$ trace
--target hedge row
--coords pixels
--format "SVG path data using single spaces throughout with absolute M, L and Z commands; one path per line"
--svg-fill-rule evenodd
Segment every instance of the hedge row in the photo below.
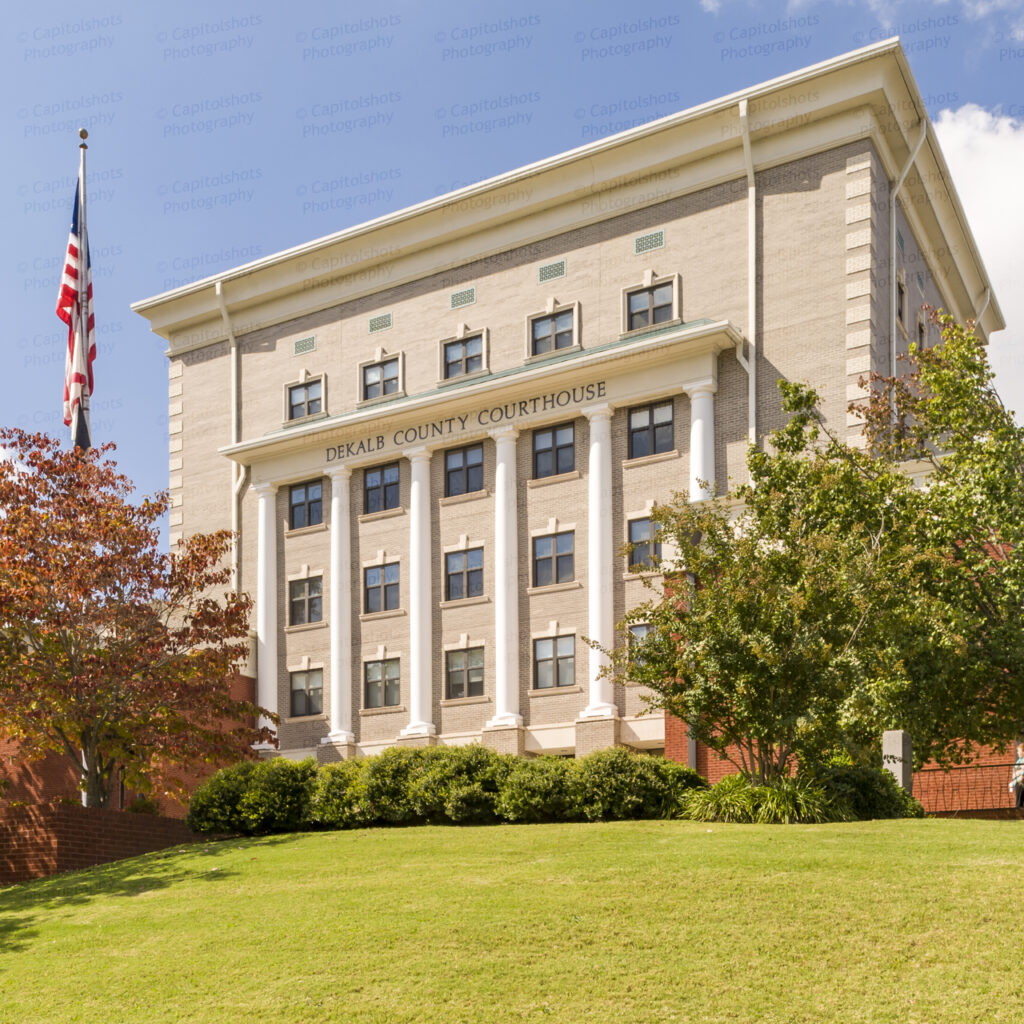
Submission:
M 192 795 L 187 820 L 194 832 L 261 834 L 322 828 L 333 829 L 379 825 L 466 824 L 584 821 L 677 817 L 683 809 L 688 791 L 707 786 L 695 771 L 660 757 L 632 753 L 621 748 L 599 751 L 579 760 L 547 756 L 526 758 L 498 754 L 479 745 L 461 747 L 391 748 L 378 755 L 318 767 L 312 759 L 296 762 L 281 758 L 241 764 L 218 772 Z

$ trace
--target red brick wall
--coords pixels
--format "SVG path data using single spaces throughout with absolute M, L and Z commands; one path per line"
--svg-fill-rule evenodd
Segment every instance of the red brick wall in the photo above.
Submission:
M 1009 751 L 999 754 L 989 748 L 980 748 L 976 759 L 970 765 L 945 771 L 929 766 L 913 775 L 913 793 L 928 813 L 950 813 L 988 809 L 1013 808 L 1013 795 L 1007 790 L 1014 754 Z M 675 716 L 665 713 L 665 757 L 686 764 L 688 737 L 685 723 Z M 732 764 L 702 744 L 698 744 L 696 770 L 712 784 L 737 771 Z
M 9 884 L 104 863 L 192 841 L 196 838 L 180 820 L 84 807 L 79 805 L 55 803 L 43 806 L 8 809 L 0 813 L 0 884 Z

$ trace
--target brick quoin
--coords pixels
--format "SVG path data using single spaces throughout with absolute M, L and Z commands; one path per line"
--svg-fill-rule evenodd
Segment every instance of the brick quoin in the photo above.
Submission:
M 968 765 L 945 770 L 929 764 L 913 775 L 913 794 L 921 803 L 927 813 L 948 814 L 964 811 L 1005 811 L 1013 808 L 1014 802 L 1008 786 L 1014 756 L 1009 750 L 1000 752 L 988 747 L 976 747 L 974 760 Z M 665 711 L 665 757 L 679 763 L 687 763 L 688 737 L 685 722 Z M 712 784 L 729 775 L 737 774 L 737 769 L 730 762 L 698 742 L 696 770 Z

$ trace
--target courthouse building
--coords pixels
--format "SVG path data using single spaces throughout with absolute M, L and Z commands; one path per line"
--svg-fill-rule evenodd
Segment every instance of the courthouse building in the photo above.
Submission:
M 195 531 L 237 529 L 236 582 L 255 597 L 254 673 L 258 701 L 279 714 L 281 753 L 329 760 L 380 751 L 389 745 L 482 742 L 504 751 L 580 754 L 615 743 L 656 752 L 667 746 L 663 716 L 644 713 L 643 690 L 608 679 L 601 650 L 622 642 L 615 629 L 627 609 L 647 599 L 644 561 L 657 546 L 650 511 L 679 492 L 696 502 L 743 479 L 746 448 L 781 423 L 777 379 L 807 380 L 819 390 L 829 426 L 856 439 L 861 425 L 846 409 L 868 371 L 890 372 L 909 341 L 934 342 L 922 305 L 942 306 L 962 321 L 975 318 L 984 337 L 1005 326 L 926 111 L 898 41 L 885 41 L 135 304 L 169 346 L 171 545 Z

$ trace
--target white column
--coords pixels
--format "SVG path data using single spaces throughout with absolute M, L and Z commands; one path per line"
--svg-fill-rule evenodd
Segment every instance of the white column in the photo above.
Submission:
M 689 495 L 691 503 L 713 497 L 716 479 L 715 454 L 714 392 L 711 387 L 701 386 L 689 390 L 691 409 L 690 450 L 690 474 Z
M 352 669 L 351 598 L 352 592 L 349 488 L 351 472 L 346 466 L 330 470 L 331 492 L 329 611 L 330 621 L 330 734 L 321 741 L 328 743 L 349 744 L 356 742 L 352 727 Z
M 277 612 L 277 588 L 276 485 L 267 483 L 254 486 L 258 502 L 257 551 L 257 704 L 273 712 L 278 711 L 278 668 L 277 645 L 278 635 Z M 258 725 L 273 728 L 272 722 L 261 716 Z
M 430 519 L 430 453 L 426 448 L 403 452 L 411 464 L 410 521 L 410 617 L 409 644 L 410 722 L 400 734 L 404 736 L 427 736 L 435 734 L 436 730 L 431 720 L 432 708 L 432 620 L 431 577 L 432 569 Z
M 589 420 L 590 441 L 588 473 L 588 637 L 609 651 L 614 643 L 613 594 L 612 578 L 613 566 L 612 496 L 611 406 L 603 406 L 582 410 Z M 610 677 L 600 674 L 610 661 L 602 651 L 589 647 L 588 655 L 589 703 L 580 718 L 617 717 L 618 712 L 613 700 L 613 684 Z
M 496 442 L 494 572 L 495 645 L 495 716 L 486 723 L 487 728 L 516 727 L 524 724 L 519 709 L 519 658 L 517 500 L 516 429 L 505 428 L 491 433 Z

